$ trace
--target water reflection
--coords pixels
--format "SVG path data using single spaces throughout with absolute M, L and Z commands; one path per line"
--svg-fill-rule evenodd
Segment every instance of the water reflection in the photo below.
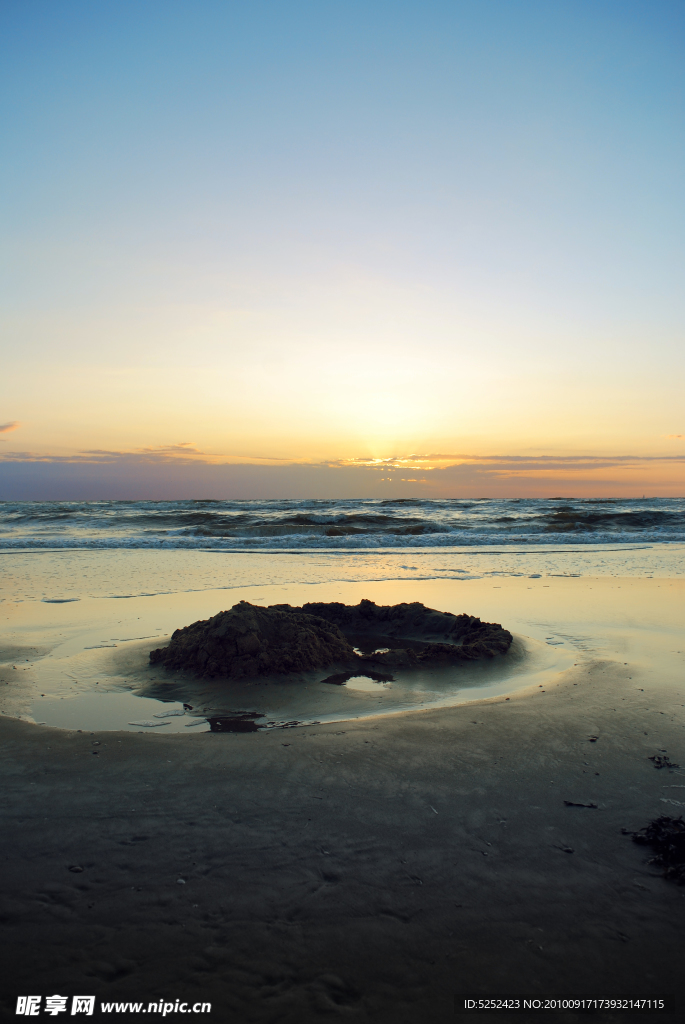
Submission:
M 465 663 L 442 668 L 394 671 L 392 675 L 372 672 L 327 674 L 323 671 L 266 677 L 252 682 L 199 679 L 187 674 L 149 665 L 149 640 L 137 641 L 115 649 L 95 648 L 83 637 L 79 651 L 73 638 L 35 666 L 39 688 L 28 717 L 39 723 L 70 729 L 150 731 L 164 733 L 251 731 L 339 721 L 422 708 L 448 706 L 509 693 L 549 677 L 550 671 L 563 671 L 572 660 L 570 652 L 518 635 L 508 653 L 481 663 Z M 378 637 L 354 638 L 364 654 L 385 646 Z
M 390 681 L 376 679 L 366 675 L 356 675 L 347 679 L 345 684 L 348 689 L 365 692 L 379 693 L 379 689 L 389 689 L 392 685 Z

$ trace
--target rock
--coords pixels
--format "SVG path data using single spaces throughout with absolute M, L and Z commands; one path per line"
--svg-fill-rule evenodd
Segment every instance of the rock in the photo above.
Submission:
M 380 606 L 364 599 L 357 607 L 336 603 L 311 603 L 300 608 L 287 605 L 257 607 L 243 601 L 228 610 L 175 631 L 168 646 L 150 652 L 150 662 L 172 668 L 189 670 L 202 677 L 249 678 L 275 673 L 305 672 L 334 665 L 360 672 L 374 668 L 415 669 L 429 665 L 447 665 L 507 653 L 513 637 L 498 624 L 481 622 L 479 618 L 464 614 L 457 616 L 427 608 L 419 603 Z M 357 653 L 346 634 L 374 636 L 396 639 L 398 646 L 364 656 Z M 424 644 L 417 651 L 416 640 Z
M 315 615 L 297 613 L 288 606 L 261 608 L 242 601 L 229 610 L 175 631 L 168 646 L 151 652 L 150 664 L 162 664 L 171 669 L 185 668 L 205 677 L 221 676 L 236 679 L 272 673 L 298 672 L 325 667 L 337 662 L 347 663 L 355 657 L 353 647 L 338 627 Z
M 415 640 L 428 641 L 422 651 L 413 652 L 402 647 L 402 657 L 416 653 L 416 666 L 428 662 L 471 660 L 507 653 L 513 639 L 511 633 L 495 623 L 484 623 L 477 617 L 464 614 L 458 615 L 427 608 L 419 602 L 406 603 L 390 606 L 377 606 L 373 601 L 363 600 L 357 606 L 348 606 L 334 602 L 329 604 L 317 603 L 305 604 L 300 612 L 320 616 L 340 627 L 344 633 L 362 635 L 367 634 Z M 396 664 L 392 659 L 401 657 L 396 649 L 385 654 L 372 656 L 373 660 L 385 665 Z

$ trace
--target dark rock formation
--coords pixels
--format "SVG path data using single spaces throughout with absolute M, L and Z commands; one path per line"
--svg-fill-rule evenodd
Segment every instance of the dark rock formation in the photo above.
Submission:
M 273 673 L 296 672 L 325 667 L 338 662 L 346 663 L 355 657 L 353 648 L 338 627 L 319 617 L 294 613 L 290 608 L 262 608 L 242 601 L 227 611 L 222 611 L 208 620 L 202 620 L 174 632 L 168 647 L 150 652 L 150 662 L 174 669 L 184 668 L 206 677 L 224 676 L 235 679 Z
M 383 606 L 365 600 L 356 606 L 317 603 L 295 608 L 288 605 L 257 607 L 243 601 L 211 618 L 175 631 L 168 646 L 151 652 L 149 662 L 173 669 L 186 669 L 205 677 L 247 678 L 274 673 L 301 672 L 333 666 L 363 672 L 376 666 L 386 669 L 409 669 L 432 665 L 446 665 L 507 653 L 513 637 L 498 624 L 483 623 L 476 617 L 434 611 L 418 603 Z M 383 649 L 364 655 L 359 655 L 346 635 L 383 638 Z M 394 639 L 398 646 L 387 649 Z
M 506 653 L 512 642 L 512 635 L 498 624 L 481 622 L 480 618 L 464 614 L 456 615 L 427 608 L 419 602 L 397 604 L 392 606 L 378 606 L 372 601 L 362 600 L 357 606 L 348 606 L 338 603 L 310 603 L 303 606 L 300 613 L 319 616 L 337 626 L 347 635 L 381 635 L 385 637 L 427 641 L 426 646 L 419 653 L 404 649 L 402 644 L 398 644 L 404 655 L 416 654 L 418 662 L 446 658 L 450 660 L 472 660 Z M 390 655 L 399 655 L 396 649 L 386 655 L 374 655 L 373 659 L 390 665 Z M 273 606 L 277 608 L 289 608 L 289 606 Z

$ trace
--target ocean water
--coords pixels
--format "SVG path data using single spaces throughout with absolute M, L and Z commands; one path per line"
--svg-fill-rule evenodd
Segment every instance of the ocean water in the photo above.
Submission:
M 469 546 L 573 543 L 579 545 L 685 542 L 685 499 L 634 499 L 398 500 L 112 501 L 90 502 L 0 502 L 0 550 L 60 548 L 97 549 L 207 549 L 227 551 L 277 550 L 370 550 L 393 548 L 439 548 Z
M 468 501 L 237 501 L 0 503 L 0 601 L 73 601 L 85 598 L 128 597 L 249 587 L 406 580 L 469 580 L 493 577 L 575 577 L 580 576 L 673 577 L 685 574 L 685 499 L 582 501 L 528 499 Z

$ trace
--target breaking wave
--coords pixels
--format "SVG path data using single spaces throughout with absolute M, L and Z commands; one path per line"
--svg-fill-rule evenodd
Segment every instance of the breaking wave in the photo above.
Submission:
M 498 545 L 603 544 L 685 542 L 685 499 L 645 499 L 600 500 L 542 499 L 424 500 L 196 501 L 0 502 L 0 549 L 209 549 L 226 551 L 469 547 Z

